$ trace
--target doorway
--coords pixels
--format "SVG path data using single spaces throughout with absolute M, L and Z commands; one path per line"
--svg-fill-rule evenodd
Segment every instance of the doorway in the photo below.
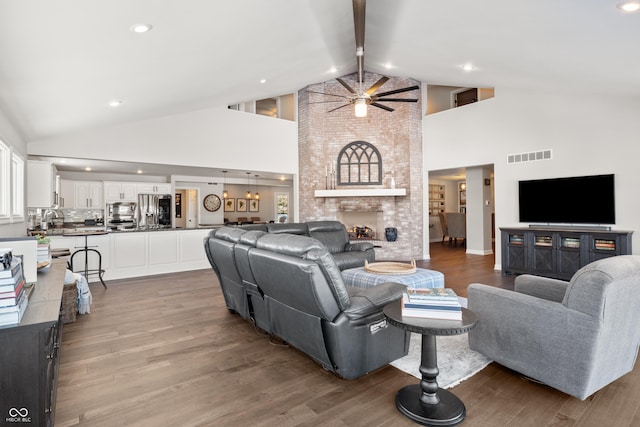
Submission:
M 444 238 L 446 247 L 447 236 L 443 236 L 441 220 L 438 215 L 441 211 L 447 213 L 464 213 L 466 217 L 467 245 L 465 250 L 467 254 L 476 255 L 488 255 L 495 252 L 493 248 L 495 225 L 494 212 L 495 202 L 494 197 L 493 164 L 478 166 L 471 166 L 445 170 L 429 171 L 428 175 L 429 193 L 425 193 L 425 197 L 429 197 L 429 208 L 433 203 L 432 198 L 438 197 L 438 206 L 445 205 L 442 209 L 433 210 L 428 217 L 429 225 L 429 237 L 425 240 L 431 244 L 441 244 Z M 470 184 L 474 190 L 469 194 Z M 435 188 L 439 188 L 438 192 L 430 191 Z M 437 254 L 442 252 L 437 250 Z
M 174 217 L 173 220 L 175 228 L 196 228 L 199 223 L 198 198 L 199 200 L 199 189 L 195 188 L 181 188 L 175 190 L 175 200 L 173 213 Z

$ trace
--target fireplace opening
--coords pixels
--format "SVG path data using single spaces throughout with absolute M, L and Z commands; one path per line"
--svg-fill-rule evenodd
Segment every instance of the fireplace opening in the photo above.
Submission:
M 349 240 L 379 240 L 384 237 L 384 228 L 383 215 L 382 211 L 375 210 L 373 211 L 340 211 L 337 215 L 337 220 L 341 221 L 345 226 L 349 235 Z
M 347 229 L 348 234 L 350 240 L 376 240 L 376 235 L 375 230 L 370 227 L 366 226 L 354 226 Z

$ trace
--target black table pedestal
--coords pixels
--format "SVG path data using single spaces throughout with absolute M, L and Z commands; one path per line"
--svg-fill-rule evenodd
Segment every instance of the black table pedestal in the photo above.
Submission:
M 436 379 L 439 372 L 437 366 L 436 337 L 432 335 L 422 335 L 422 347 L 420 371 L 422 375 L 421 383 L 407 386 L 398 391 L 396 398 L 396 406 L 400 412 L 417 423 L 428 426 L 454 426 L 462 422 L 466 415 L 466 410 L 462 401 L 449 391 L 439 388 Z
M 421 362 L 419 370 L 422 376 L 421 383 L 407 386 L 398 391 L 396 395 L 396 408 L 405 416 L 417 423 L 428 426 L 454 426 L 463 422 L 466 416 L 466 408 L 462 401 L 452 393 L 438 387 L 437 379 L 438 375 L 436 337 L 440 336 L 464 334 L 474 329 L 477 323 L 477 316 L 471 311 L 462 307 L 462 320 L 447 320 L 425 317 L 406 317 L 402 315 L 402 300 L 387 304 L 383 309 L 385 316 L 390 324 L 410 332 L 421 334 L 422 338 L 421 347 Z

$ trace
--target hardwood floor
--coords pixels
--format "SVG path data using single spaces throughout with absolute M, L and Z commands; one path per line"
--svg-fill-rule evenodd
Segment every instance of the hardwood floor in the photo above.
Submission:
M 415 378 L 389 366 L 353 381 L 342 380 L 324 370 L 305 355 L 270 338 L 245 321 L 227 311 L 214 273 L 209 269 L 190 272 L 110 282 L 107 290 L 92 284 L 93 302 L 90 315 L 79 315 L 76 322 L 64 326 L 56 410 L 56 426 L 416 426 L 398 412 L 394 405 L 395 392 L 404 385 L 417 383 Z M 466 426 L 640 426 L 640 367 L 582 402 L 545 386 L 524 380 L 513 372 L 493 363 L 478 374 L 451 390 L 465 402 L 467 410 Z M 419 266 L 445 272 L 446 286 L 465 296 L 468 283 L 477 282 L 508 288 L 513 286 L 513 279 L 493 270 L 493 256 L 465 255 L 464 249 L 432 244 L 431 260 L 418 262 Z

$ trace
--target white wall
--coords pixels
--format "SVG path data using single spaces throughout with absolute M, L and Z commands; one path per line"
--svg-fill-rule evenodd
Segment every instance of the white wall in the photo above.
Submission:
M 183 114 L 157 118 L 104 128 L 32 142 L 28 143 L 28 154 L 33 155 L 59 156 L 195 166 L 297 174 L 298 166 L 297 133 L 297 122 L 272 118 L 230 110 L 224 107 L 201 110 Z
M 638 139 L 640 127 L 637 118 L 640 114 L 640 97 L 616 97 L 503 89 L 496 89 L 496 98 L 423 117 L 423 128 L 425 171 L 489 164 L 494 164 L 495 217 L 496 227 L 529 225 L 518 223 L 518 180 L 613 173 L 616 178 L 616 223 L 614 230 L 635 230 L 633 240 L 634 254 L 640 253 L 640 197 L 635 196 L 640 184 L 637 159 L 640 154 Z M 553 160 L 511 164 L 507 164 L 507 154 L 541 150 L 553 149 Z M 501 247 L 496 244 L 496 267 L 500 267 Z M 499 229 L 495 240 L 499 243 Z

